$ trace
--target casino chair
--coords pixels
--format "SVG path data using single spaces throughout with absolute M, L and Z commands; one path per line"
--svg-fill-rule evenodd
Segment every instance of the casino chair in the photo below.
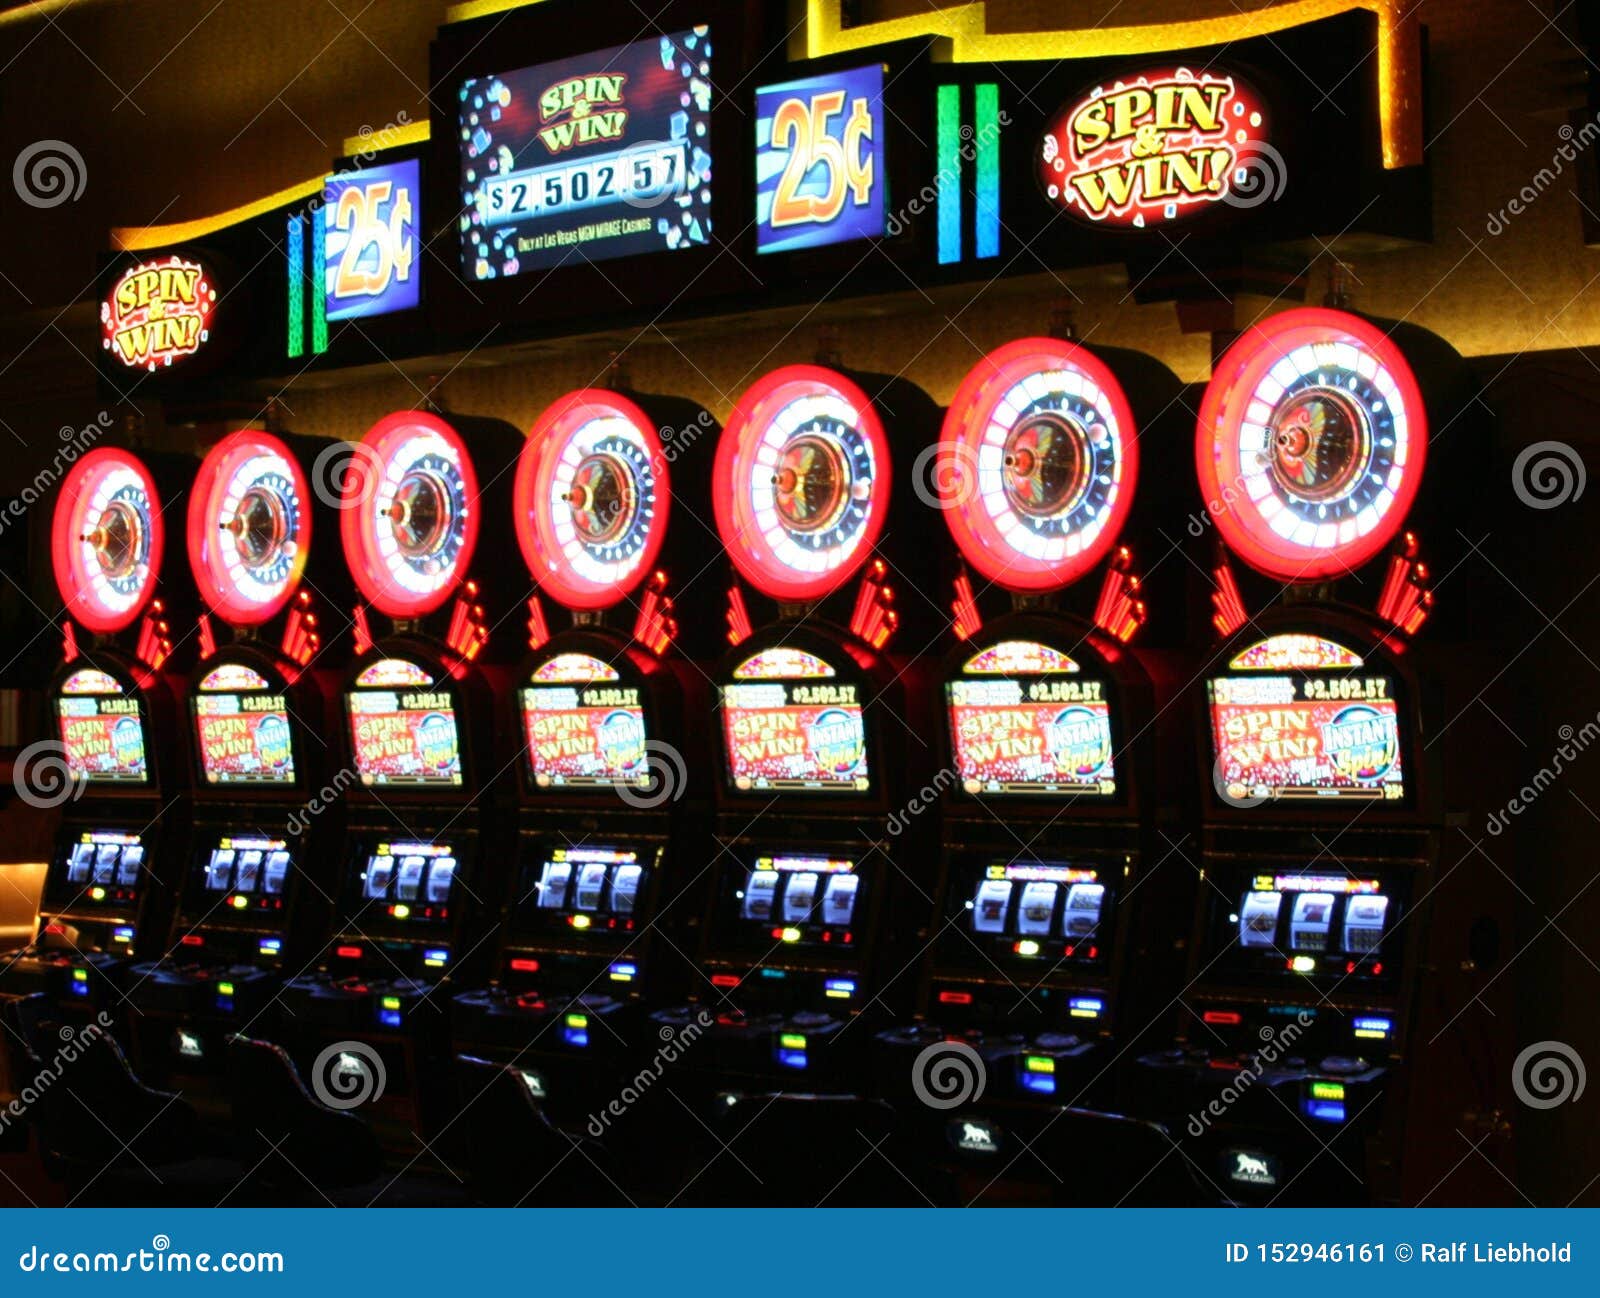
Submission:
M 24 1115 L 36 1134 L 47 1175 L 64 1186 L 69 1204 L 112 1206 L 146 1205 L 211 1206 L 227 1198 L 249 1200 L 249 1168 L 210 1149 L 194 1109 L 177 1094 L 145 1086 L 133 1071 L 113 1035 L 86 1029 L 84 1024 L 63 1022 L 55 1005 L 43 994 L 8 1002 L 4 1008 L 6 1035 L 17 1048 L 16 1089 L 37 1095 Z
M 622 1186 L 604 1146 L 586 1135 L 573 1135 L 553 1124 L 528 1086 L 525 1073 L 516 1066 L 458 1054 L 456 1067 L 462 1105 L 458 1121 L 465 1129 L 469 1184 L 476 1198 L 487 1205 L 614 1207 L 628 1206 L 634 1201 Z
M 272 1042 L 236 1035 L 228 1037 L 228 1070 L 233 1132 L 239 1156 L 257 1166 L 262 1201 L 289 1206 L 469 1206 L 470 1200 L 461 1182 L 451 1176 L 388 1169 L 373 1133 L 357 1115 L 322 1104 L 305 1085 L 287 1051 Z
M 954 1182 L 928 1163 L 888 1103 L 851 1095 L 765 1094 L 723 1093 L 714 1101 L 711 1125 L 719 1146 L 701 1172 L 688 1167 L 675 1203 L 700 1206 L 845 1207 L 950 1206 L 956 1204 Z

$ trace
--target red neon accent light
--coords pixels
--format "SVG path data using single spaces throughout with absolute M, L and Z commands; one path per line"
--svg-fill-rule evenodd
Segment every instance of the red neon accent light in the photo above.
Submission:
M 1146 611 L 1143 601 L 1139 597 L 1142 579 L 1132 573 L 1132 555 L 1128 547 L 1119 547 L 1105 573 L 1094 616 L 1095 623 L 1119 641 L 1127 643 L 1143 623 Z
M 850 630 L 861 639 L 875 648 L 881 648 L 893 634 L 898 624 L 898 614 L 893 608 L 893 590 L 885 584 L 888 568 L 881 559 L 874 558 L 867 566 L 860 583 L 850 623 Z
M 153 669 L 159 669 L 170 654 L 171 648 L 168 625 L 162 618 L 163 607 L 160 600 L 151 602 L 142 616 L 134 655 Z
M 63 657 L 64 663 L 70 663 L 76 660 L 80 651 L 77 642 L 75 625 L 69 620 L 62 622 L 63 641 L 62 639 Z
M 633 639 L 658 657 L 662 655 L 677 633 L 673 601 L 666 594 L 668 579 L 664 572 L 658 570 L 652 574 L 643 591 L 633 629 Z
M 214 631 L 208 614 L 202 612 L 197 618 L 197 637 L 199 648 L 199 654 L 202 661 L 211 657 L 216 651 L 216 641 Z
M 527 605 L 529 612 L 527 623 L 529 648 L 535 650 L 540 648 L 550 640 L 550 634 L 539 594 L 535 592 L 529 598 Z
M 941 990 L 938 995 L 939 1002 L 943 1004 L 964 1005 L 972 1004 L 974 998 L 972 992 L 948 990 Z
M 1242 1024 L 1242 1016 L 1239 1012 L 1233 1011 L 1208 1010 L 1202 1014 L 1203 1023 L 1218 1025 L 1236 1026 Z
M 308 480 L 296 457 L 279 438 L 265 432 L 246 429 L 227 434 L 204 458 L 190 492 L 187 519 L 188 558 L 197 587 L 207 606 L 231 626 L 256 626 L 273 618 L 292 598 L 303 576 L 311 542 L 311 498 Z M 240 546 L 248 531 L 253 545 L 266 541 L 263 550 L 245 555 Z
M 793 602 L 816 600 L 841 587 L 870 556 L 884 525 L 889 503 L 891 462 L 888 439 L 874 404 L 854 381 L 831 369 L 811 364 L 782 367 L 760 378 L 741 395 L 722 434 L 713 471 L 713 501 L 719 535 L 739 574 L 769 598 Z M 814 545 L 812 500 L 795 486 L 812 467 L 829 461 L 837 493 L 827 506 L 837 521 L 829 533 L 839 538 L 827 546 Z M 804 432 L 822 418 L 840 435 L 817 438 Z M 854 476 L 864 456 L 871 476 Z
M 363 952 L 362 948 L 358 946 L 340 946 L 335 949 L 335 954 L 338 958 L 345 959 L 358 959 L 362 958 Z
M 955 598 L 951 606 L 954 616 L 953 628 L 958 638 L 963 641 L 969 640 L 982 627 L 982 618 L 977 606 L 970 578 L 963 571 L 954 579 Z
M 1230 635 L 1244 625 L 1249 618 L 1231 568 L 1226 558 L 1221 558 L 1213 570 L 1215 588 L 1211 596 L 1214 611 L 1212 621 L 1218 632 L 1224 636 Z
M 668 465 L 654 424 L 634 401 L 612 391 L 587 387 L 559 398 L 537 418 L 519 456 L 513 485 L 517 542 L 533 579 L 554 599 L 570 609 L 600 609 L 615 605 L 648 576 L 664 541 L 671 500 Z
M 468 583 L 453 604 L 451 619 L 445 637 L 446 645 L 468 663 L 475 659 L 487 642 L 489 635 L 483 608 L 471 602 L 470 597 L 476 590 L 475 584 Z
M 185 934 L 180 937 L 180 944 L 184 946 L 193 947 L 199 947 L 204 945 L 205 940 L 203 936 L 196 934 Z
M 355 652 L 358 657 L 371 648 L 374 642 L 365 606 L 357 603 L 353 609 L 353 640 Z
M 732 974 L 719 974 L 711 975 L 712 986 L 728 988 L 736 988 L 741 983 L 739 976 Z
M 510 962 L 511 971 L 526 973 L 537 973 L 540 968 L 540 960 L 529 958 L 513 958 Z
M 747 611 L 741 589 L 737 584 L 729 587 L 727 618 L 729 628 L 727 636 L 730 644 L 735 646 L 748 639 L 754 631 Z
M 303 590 L 295 597 L 286 620 L 280 646 L 282 654 L 290 661 L 303 667 L 311 661 L 320 647 L 320 636 L 316 630 L 318 619 L 311 610 L 312 604 L 309 593 Z
M 134 454 L 121 448 L 103 447 L 90 451 L 69 469 L 55 505 L 52 522 L 52 562 L 55 579 L 68 615 L 95 633 L 112 633 L 126 628 L 138 618 L 153 594 L 164 552 L 164 527 L 159 496 L 149 470 Z
M 1384 584 L 1377 603 L 1377 611 L 1380 617 L 1409 634 L 1414 634 L 1429 614 L 1432 604 L 1428 568 L 1418 557 L 1419 547 L 1416 536 L 1406 531 L 1390 558 Z
M 1202 494 L 1226 544 L 1252 568 L 1281 581 L 1313 581 L 1339 576 L 1364 564 L 1381 551 L 1400 528 L 1416 496 L 1424 468 L 1428 436 L 1427 417 L 1417 383 L 1401 351 L 1380 328 L 1357 315 L 1325 308 L 1296 308 L 1251 325 L 1221 358 L 1202 399 L 1196 434 L 1196 460 Z M 1314 431 L 1331 419 L 1359 425 L 1350 432 L 1358 446 L 1345 473 L 1349 482 L 1317 479 L 1315 495 L 1295 477 L 1320 471 L 1314 456 L 1277 448 L 1315 448 Z M 1302 516 L 1289 536 L 1284 535 L 1286 511 Z M 1271 447 L 1270 463 L 1263 465 L 1262 445 Z M 1358 369 L 1342 358 L 1360 357 Z
M 482 520 L 478 479 L 466 443 L 455 429 L 433 413 L 412 410 L 393 413 L 378 421 L 364 436 L 345 476 L 342 497 L 341 537 L 347 565 L 363 597 L 381 612 L 393 618 L 417 618 L 438 609 L 455 593 L 472 561 Z M 428 515 L 443 520 L 428 534 L 409 531 L 412 503 L 427 497 L 437 506 Z M 440 460 L 447 466 L 442 474 L 435 469 Z
M 1024 338 L 1005 345 L 983 357 L 962 382 L 944 418 L 935 464 L 935 483 L 950 532 L 969 563 L 986 578 L 1014 592 L 1057 591 L 1082 577 L 1101 561 L 1115 543 L 1131 509 L 1139 468 L 1137 430 L 1128 400 L 1112 371 L 1086 347 L 1053 338 Z M 1051 512 L 1044 482 L 1028 466 L 1043 466 L 1046 453 L 1059 446 L 1070 453 L 1069 469 L 1079 481 L 1110 479 L 1103 497 L 1082 489 L 1067 492 Z M 1048 406 L 1040 401 L 1041 384 L 1060 389 Z M 1056 375 L 1071 375 L 1073 382 L 1061 382 Z

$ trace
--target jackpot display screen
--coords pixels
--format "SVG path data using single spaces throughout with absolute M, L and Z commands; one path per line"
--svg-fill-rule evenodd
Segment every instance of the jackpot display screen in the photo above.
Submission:
M 523 894 L 530 899 L 525 918 L 541 926 L 563 927 L 572 930 L 629 931 L 634 928 L 636 907 L 641 903 L 658 855 L 657 851 L 611 846 L 571 846 L 551 849 L 539 859 L 530 861 L 524 866 Z
M 972 942 L 960 938 L 960 946 L 985 952 L 985 960 L 1004 956 L 1036 957 L 1079 964 L 1100 962 L 1109 944 L 1111 897 L 1102 869 L 1078 862 L 991 862 L 968 874 L 964 887 L 952 894 L 952 904 L 960 906 L 956 918 Z
M 967 794 L 999 795 L 1080 794 L 1108 797 L 1116 794 L 1111 709 L 1106 682 L 1084 677 L 1075 661 L 1045 645 L 1007 641 L 976 654 L 946 686 L 951 745 L 955 767 Z
M 125 909 L 137 900 L 147 864 L 147 847 L 139 834 L 118 830 L 91 830 L 83 832 L 67 845 L 50 872 L 45 900 L 50 907 L 58 909 Z
M 1228 801 L 1325 798 L 1399 800 L 1405 796 L 1398 708 L 1392 676 L 1358 670 L 1347 673 L 1309 673 L 1302 671 L 1216 677 L 1206 683 L 1214 750 L 1217 791 Z
M 462 268 L 468 281 L 512 277 L 524 271 L 709 244 L 713 178 L 710 133 L 712 97 L 710 29 L 701 26 L 583 55 L 462 82 L 458 95 Z
M 734 931 L 747 941 L 769 944 L 848 947 L 854 943 L 853 927 L 862 903 L 862 879 L 854 860 L 797 854 L 761 855 L 733 877 Z
M 374 907 L 381 915 L 408 927 L 441 925 L 450 920 L 458 876 L 458 858 L 449 844 L 395 841 L 378 843 L 357 862 L 360 909 L 369 915 Z
M 93 784 L 148 784 L 150 779 L 147 755 L 145 722 L 138 698 L 125 693 L 120 683 L 107 673 L 88 668 L 73 674 L 62 684 L 56 702 L 65 761 L 73 776 Z
M 1216 940 L 1235 969 L 1267 975 L 1383 976 L 1386 965 L 1396 965 L 1398 953 L 1385 950 L 1401 916 L 1402 902 L 1393 883 L 1371 875 L 1265 872 L 1242 875 L 1231 890 L 1219 882 L 1227 901 L 1217 900 Z
M 221 668 L 204 678 L 193 701 L 197 751 L 207 783 L 292 784 L 296 777 L 292 737 L 285 696 L 271 689 L 267 680 L 249 669 L 240 667 L 236 673 L 225 676 Z
M 463 780 L 454 694 L 431 683 L 413 688 L 348 690 L 346 699 L 356 771 L 366 785 L 460 786 Z
M 870 787 L 864 718 L 856 684 L 838 679 L 833 668 L 814 655 L 798 650 L 778 648 L 760 652 L 735 669 L 734 680 L 719 687 L 728 778 L 735 788 L 747 791 L 868 791 Z
M 618 672 L 606 663 L 583 654 L 561 654 L 540 665 L 520 693 L 529 774 L 536 788 L 649 785 L 645 719 L 639 687 L 623 683 Z

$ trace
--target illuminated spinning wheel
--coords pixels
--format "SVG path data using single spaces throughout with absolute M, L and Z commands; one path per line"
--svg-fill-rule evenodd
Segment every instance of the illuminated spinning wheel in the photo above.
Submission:
M 740 574 L 772 599 L 802 601 L 821 597 L 845 582 L 869 555 L 881 531 L 889 500 L 889 456 L 887 438 L 871 401 L 854 381 L 823 367 L 801 365 L 782 368 L 763 377 L 740 397 L 720 442 L 714 472 L 714 502 L 719 533 Z
M 670 503 L 669 471 L 650 420 L 635 403 L 613 392 L 586 388 L 566 395 L 540 415 L 519 457 L 514 494 L 518 541 L 531 574 L 551 596 L 569 608 L 599 609 L 616 603 L 649 574 L 663 544 Z
M 1082 576 L 1105 556 L 1118 536 L 1131 507 L 1139 462 L 1132 409 L 1115 377 L 1102 361 L 1072 342 L 1043 338 L 1015 340 L 984 357 L 964 379 L 947 413 L 940 438 L 937 486 L 950 530 L 968 561 L 984 576 L 1014 591 L 1057 590 Z
M 304 571 L 309 550 L 311 526 L 305 474 L 282 441 L 264 432 L 246 430 L 232 433 L 216 445 L 202 463 L 190 496 L 188 523 L 188 554 L 196 583 L 208 605 L 232 625 L 255 625 L 270 619 L 292 597 Z
M 1196 441 L 1197 466 L 1204 496 L 1228 545 L 1255 569 L 1280 580 L 1318 580 L 1356 568 L 1379 552 L 1402 525 L 1420 484 L 1427 442 L 1426 417 L 1417 383 L 1399 350 L 1375 325 L 1345 312 L 1310 307 L 1284 312 L 1248 330 L 1223 356 L 1202 401 Z
M 162 559 L 164 531 L 155 484 L 147 468 L 132 453 L 116 448 L 100 448 L 79 459 L 65 477 L 52 519 L 52 561 L 57 584 L 70 616 L 95 633 L 120 631 L 136 619 L 151 596 Z
M 362 594 L 380 611 L 397 619 L 421 616 L 441 606 L 462 580 L 475 548 L 479 527 L 478 484 L 468 451 L 460 435 L 443 420 L 426 412 L 406 411 L 387 416 L 366 433 L 344 482 L 341 531 L 347 562 Z

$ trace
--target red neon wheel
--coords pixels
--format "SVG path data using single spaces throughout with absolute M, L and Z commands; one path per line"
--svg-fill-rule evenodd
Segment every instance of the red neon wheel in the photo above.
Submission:
M 1196 436 L 1196 459 L 1202 492 L 1226 543 L 1252 568 L 1283 581 L 1322 579 L 1357 568 L 1383 549 L 1403 523 L 1421 482 L 1428 436 L 1426 414 L 1414 376 L 1397 346 L 1377 326 L 1345 312 L 1318 307 L 1286 311 L 1250 328 L 1221 358 L 1202 401 Z
M 69 615 L 94 633 L 121 631 L 139 616 L 152 594 L 164 550 L 164 529 L 159 498 L 150 472 L 136 456 L 125 450 L 110 447 L 93 450 L 76 463 L 65 477 L 52 519 L 52 561 L 57 585 Z
M 514 491 L 517 539 L 530 572 L 543 589 L 568 608 L 597 609 L 615 604 L 647 576 L 663 544 L 670 505 L 669 469 L 651 422 L 632 400 L 602 389 L 582 389 L 564 396 L 540 414 L 519 456 Z
M 987 578 L 1014 591 L 1058 590 L 1084 575 L 1105 556 L 1116 540 L 1131 508 L 1138 470 L 1137 432 L 1130 406 L 1117 379 L 1103 362 L 1078 344 L 1047 338 L 1027 338 L 1008 343 L 981 359 L 963 381 L 944 419 L 935 480 L 950 531 L 967 560 Z
M 367 432 L 353 458 L 341 499 L 341 533 L 347 563 L 362 594 L 381 612 L 395 618 L 419 617 L 441 606 L 459 584 L 473 555 L 479 530 L 478 484 L 471 460 L 461 436 L 439 417 L 420 411 L 402 411 L 384 417 Z
M 739 573 L 773 599 L 801 601 L 822 597 L 843 584 L 868 557 L 882 529 L 888 506 L 891 470 L 887 438 L 872 402 L 856 383 L 834 371 L 809 364 L 779 368 L 760 379 L 741 396 L 721 437 L 714 470 L 714 502 L 718 531 Z
M 303 574 L 309 550 L 312 523 L 306 474 L 282 441 L 265 432 L 244 429 L 225 436 L 205 457 L 191 491 L 188 514 L 188 554 L 197 587 L 209 607 L 231 625 L 256 625 L 273 617 L 293 595 Z

